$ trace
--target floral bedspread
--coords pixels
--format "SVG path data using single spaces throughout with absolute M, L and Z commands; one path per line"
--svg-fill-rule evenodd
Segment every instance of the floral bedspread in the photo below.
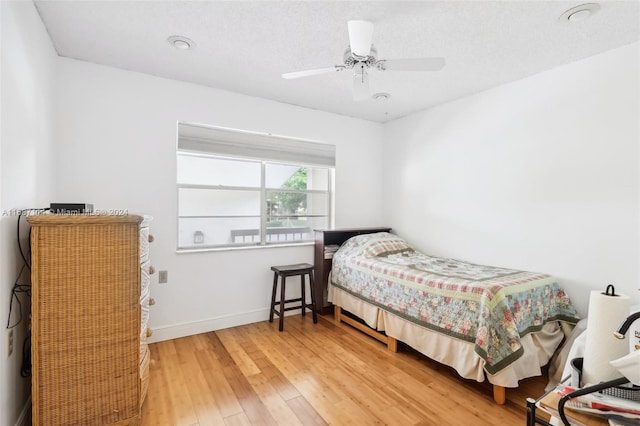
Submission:
M 457 260 L 434 257 L 418 252 L 400 237 L 387 233 L 358 235 L 347 241 L 333 257 L 332 284 L 357 297 L 422 326 L 475 344 L 475 352 L 486 361 L 485 370 L 493 375 L 523 355 L 521 337 L 531 332 L 540 330 L 545 323 L 560 320 L 575 324 L 580 318 L 565 292 L 550 275 L 473 264 Z

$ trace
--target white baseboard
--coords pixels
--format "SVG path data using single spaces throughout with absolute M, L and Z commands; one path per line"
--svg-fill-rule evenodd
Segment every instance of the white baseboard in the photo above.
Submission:
M 152 343 L 179 338 L 229 328 L 259 322 L 268 320 L 269 314 L 269 308 L 263 308 L 258 310 L 218 317 L 186 323 L 177 324 L 168 326 L 152 327 L 152 336 L 148 338 L 148 343 Z M 285 316 L 300 314 L 300 310 L 297 309 L 285 312 Z M 273 321 L 277 321 L 277 317 Z
M 31 409 L 31 397 L 30 395 L 24 406 L 15 424 L 15 426 L 29 426 L 31 425 L 30 418 L 29 414 Z

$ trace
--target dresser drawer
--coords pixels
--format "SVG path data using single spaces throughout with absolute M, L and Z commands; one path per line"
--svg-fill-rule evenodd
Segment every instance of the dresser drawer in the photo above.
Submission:
M 140 228 L 140 241 L 139 245 L 140 255 L 140 261 L 143 262 L 147 261 L 149 258 L 149 241 L 150 231 L 149 227 Z
M 149 385 L 150 375 L 149 366 L 150 368 L 150 351 L 148 345 L 145 343 L 141 345 L 140 369 L 139 372 L 140 372 L 141 390 L 140 407 L 141 407 L 147 394 Z

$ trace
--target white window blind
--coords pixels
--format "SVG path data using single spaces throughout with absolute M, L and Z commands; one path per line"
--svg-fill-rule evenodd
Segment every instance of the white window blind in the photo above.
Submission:
M 203 126 L 185 123 L 179 123 L 178 128 L 178 151 L 188 153 L 196 153 L 265 160 L 333 167 L 335 166 L 335 145 L 266 134 L 256 133 L 224 128 Z

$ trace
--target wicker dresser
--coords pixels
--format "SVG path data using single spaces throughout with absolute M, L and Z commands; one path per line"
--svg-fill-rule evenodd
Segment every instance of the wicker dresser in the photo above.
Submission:
M 149 298 L 149 217 L 130 215 L 62 215 L 46 214 L 27 218 L 32 227 L 32 417 L 34 425 L 137 425 L 140 420 L 140 410 L 148 384 L 149 353 L 146 338 Z

